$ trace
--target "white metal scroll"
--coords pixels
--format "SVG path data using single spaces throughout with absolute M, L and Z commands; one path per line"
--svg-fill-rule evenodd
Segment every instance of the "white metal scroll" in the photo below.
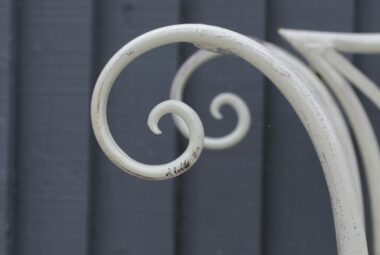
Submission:
M 371 227 L 373 238 L 374 249 L 374 254 L 379 255 L 380 251 L 380 152 L 376 136 L 369 119 L 362 105 L 350 84 L 355 86 L 380 109 L 380 88 L 341 54 L 344 53 L 375 54 L 380 53 L 380 34 L 364 34 L 342 33 L 320 32 L 280 29 L 280 34 L 287 40 L 307 59 L 310 64 L 323 78 L 340 103 L 349 121 L 356 139 L 364 166 L 364 173 L 368 188 L 369 202 L 371 210 Z
M 148 124 L 154 133 L 159 133 L 157 123 L 164 114 L 170 113 L 178 115 L 185 123 L 187 127 L 182 130 L 186 135 L 187 131 L 190 137 L 188 147 L 182 155 L 173 161 L 162 165 L 149 165 L 138 162 L 127 155 L 115 142 L 109 130 L 106 113 L 108 95 L 116 78 L 125 67 L 136 58 L 148 51 L 167 44 L 182 42 L 192 43 L 203 49 L 215 52 L 232 54 L 243 59 L 266 75 L 281 92 L 290 103 L 302 122 L 311 138 L 320 159 L 328 186 L 332 205 L 336 230 L 338 250 L 340 255 L 368 255 L 362 211 L 352 176 L 353 172 L 350 154 L 347 150 L 325 106 L 323 101 L 305 82 L 286 62 L 261 43 L 238 33 L 218 27 L 198 24 L 185 24 L 165 27 L 151 31 L 136 38 L 120 49 L 110 60 L 104 68 L 96 82 L 91 105 L 91 119 L 96 138 L 106 155 L 119 167 L 123 170 L 137 176 L 148 179 L 162 179 L 171 178 L 183 173 L 195 163 L 201 152 L 204 143 L 207 148 L 217 148 L 232 146 L 243 137 L 250 121 L 243 121 L 247 113 L 241 114 L 235 135 L 219 138 L 205 140 L 201 121 L 195 112 L 188 106 L 177 100 L 171 100 L 161 103 L 153 109 L 148 118 Z M 221 117 L 218 109 L 222 104 L 227 103 L 233 106 L 238 114 L 247 110 L 246 106 L 237 96 L 229 94 L 222 94 L 213 101 L 211 111 L 215 117 Z
M 349 169 L 354 183 L 358 202 L 364 218 L 364 208 L 363 203 L 362 188 L 360 180 L 360 174 L 356 155 L 352 140 L 343 116 L 337 104 L 321 80 L 303 63 L 286 51 L 272 44 L 265 42 L 262 43 L 271 50 L 277 57 L 283 61 L 294 71 L 295 71 L 305 84 L 321 102 L 321 107 L 323 107 L 327 113 L 336 130 L 338 135 L 344 146 L 350 165 Z M 177 100 L 182 100 L 182 95 L 188 80 L 195 71 L 207 62 L 224 55 L 203 50 L 199 50 L 190 57 L 180 68 L 176 74 L 172 83 L 170 98 Z M 209 147 L 205 145 L 206 148 L 215 149 L 223 149 L 233 145 L 240 141 L 236 139 L 236 142 L 227 144 L 219 141 L 220 147 Z M 173 118 L 178 128 L 185 136 L 187 135 L 182 123 L 178 118 Z M 235 108 L 238 115 L 243 115 L 239 112 L 239 108 Z M 211 103 L 210 111 L 212 112 L 213 103 Z M 242 137 L 246 134 L 242 132 L 239 137 Z M 226 140 L 224 138 L 218 138 L 222 141 Z M 236 100 L 241 99 L 236 96 Z M 238 131 L 237 127 L 234 132 Z

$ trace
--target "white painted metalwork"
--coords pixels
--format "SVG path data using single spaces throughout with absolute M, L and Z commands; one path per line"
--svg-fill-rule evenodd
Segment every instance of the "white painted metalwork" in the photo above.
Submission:
M 380 34 L 363 34 L 341 33 L 317 32 L 280 29 L 280 34 L 292 44 L 308 61 L 313 68 L 321 75 L 337 98 L 346 114 L 354 133 L 364 165 L 364 173 L 368 189 L 370 207 L 371 209 L 371 228 L 374 246 L 374 254 L 380 255 L 380 187 L 379 183 L 380 177 L 380 151 L 376 136 L 363 106 L 354 91 L 350 86 L 349 82 L 356 87 L 365 95 L 380 109 L 380 90 L 373 81 L 367 77 L 344 57 L 338 52 L 347 53 L 352 53 L 369 54 L 380 53 Z
M 238 122 L 236 128 L 229 134 L 220 138 L 215 138 L 205 137 L 204 142 L 205 148 L 214 150 L 223 149 L 233 146 L 240 142 L 245 136 L 250 128 L 251 118 L 249 110 L 244 101 L 238 96 L 231 93 L 222 93 L 213 99 L 210 106 L 210 111 L 213 117 L 217 119 L 223 119 L 220 110 L 221 106 L 226 105 L 226 104 L 232 106 L 238 117 Z M 176 100 L 182 101 L 184 91 L 187 80 L 196 69 L 204 63 L 220 55 L 216 53 L 202 50 L 197 54 L 195 54 L 186 61 L 177 72 L 171 87 L 170 98 Z M 188 133 L 186 126 L 181 119 L 173 115 L 174 122 L 182 134 L 187 137 Z
M 342 140 L 342 132 L 338 132 L 322 100 L 310 86 L 306 85 L 305 78 L 300 78 L 288 65 L 285 61 L 259 42 L 240 34 L 218 27 L 196 24 L 169 26 L 154 30 L 136 38 L 127 44 L 116 53 L 107 64 L 97 80 L 93 95 L 91 106 L 91 117 L 95 135 L 101 147 L 107 156 L 118 166 L 123 170 L 140 177 L 150 179 L 162 179 L 174 177 L 184 172 L 194 164 L 202 149 L 204 140 L 203 129 L 199 118 L 193 110 L 178 100 L 165 101 L 154 108 L 150 114 L 148 124 L 155 133 L 159 133 L 157 123 L 161 116 L 168 113 L 174 113 L 183 119 L 190 134 L 190 141 L 187 150 L 178 158 L 171 162 L 161 165 L 146 165 L 134 160 L 121 150 L 112 137 L 107 122 L 106 112 L 108 95 L 116 78 L 129 63 L 142 54 L 157 47 L 172 43 L 185 42 L 196 44 L 200 48 L 215 52 L 233 54 L 243 59 L 266 75 L 281 92 L 289 102 L 301 120 L 311 138 L 320 159 L 328 186 L 333 210 L 337 239 L 338 251 L 340 255 L 368 255 L 363 217 L 357 190 L 353 180 L 354 169 L 352 169 L 353 162 L 350 158 L 350 154 Z M 239 118 L 238 131 L 231 137 L 210 139 L 206 146 L 216 149 L 233 145 L 243 137 L 249 122 L 240 122 L 247 112 Z M 226 103 L 231 104 L 239 114 L 247 109 L 238 97 L 230 94 L 223 94 L 213 101 L 211 112 L 214 116 L 219 117 L 218 110 L 221 104 Z M 171 92 L 178 97 L 181 93 Z M 187 133 L 186 128 L 182 128 L 183 133 Z M 177 120 L 177 125 L 181 125 Z
M 360 178 L 360 174 L 355 151 L 349 131 L 342 114 L 338 106 L 326 87 L 318 77 L 307 67 L 300 61 L 284 50 L 272 44 L 265 42 L 263 42 L 265 46 L 269 48 L 278 58 L 282 60 L 294 71 L 295 71 L 305 84 L 321 102 L 321 106 L 325 109 L 339 136 L 344 146 L 343 148 L 346 152 L 350 165 L 349 169 L 354 183 L 358 202 L 362 211 L 363 218 L 364 220 L 364 210 L 362 188 Z M 182 95 L 188 80 L 193 73 L 204 64 L 211 60 L 224 55 L 203 50 L 199 50 L 186 60 L 186 61 L 180 68 L 176 74 L 172 83 L 171 90 L 171 99 L 182 100 Z M 236 143 L 226 144 L 220 142 L 221 146 L 216 149 L 226 148 L 235 144 Z M 181 129 L 180 120 L 174 119 L 178 129 Z M 237 114 L 240 115 L 244 115 L 239 113 L 240 108 L 236 108 Z M 243 137 L 246 133 L 241 133 L 239 137 Z M 235 100 L 241 100 L 239 97 L 235 96 Z M 223 141 L 225 139 L 219 138 Z

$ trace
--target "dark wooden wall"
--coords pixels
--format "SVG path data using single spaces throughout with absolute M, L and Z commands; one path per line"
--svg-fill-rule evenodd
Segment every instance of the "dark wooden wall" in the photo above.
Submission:
M 269 255 L 292 254 L 336 254 L 334 230 L 327 190 L 320 165 L 305 130 L 284 98 L 260 73 L 241 61 L 231 57 L 222 58 L 206 65 L 191 78 L 184 100 L 199 113 L 204 122 L 206 134 L 216 136 L 229 132 L 235 124 L 236 116 L 226 107 L 224 121 L 212 120 L 207 108 L 214 96 L 221 92 L 230 91 L 241 95 L 251 109 L 253 125 L 246 139 L 236 147 L 223 151 L 206 151 L 193 169 L 177 179 L 159 182 L 143 181 L 118 170 L 105 156 L 96 143 L 90 126 L 89 113 L 90 98 L 94 82 L 101 69 L 116 50 L 133 38 L 154 28 L 179 23 L 203 23 L 222 26 L 290 48 L 277 34 L 277 28 L 283 27 L 337 31 L 380 32 L 380 2 L 376 0 L 236 0 L 0 0 L 0 255 L 147 255 L 262 254 Z M 186 142 L 176 131 L 171 119 L 166 116 L 161 124 L 165 134 L 157 137 L 150 133 L 145 123 L 149 112 L 156 104 L 168 98 L 171 80 L 179 65 L 196 49 L 189 45 L 171 45 L 153 51 L 136 60 L 121 76 L 111 92 L 109 110 L 111 130 L 119 144 L 136 159 L 149 163 L 161 163 L 171 160 L 185 148 Z M 375 81 L 380 82 L 379 57 L 354 57 L 354 61 Z M 366 98 L 361 97 L 378 132 L 380 132 L 380 118 L 377 110 Z

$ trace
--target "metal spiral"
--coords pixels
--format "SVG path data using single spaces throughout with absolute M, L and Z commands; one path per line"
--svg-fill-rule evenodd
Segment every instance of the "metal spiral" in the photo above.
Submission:
M 148 51 L 167 44 L 183 42 L 195 44 L 200 46 L 207 45 L 207 49 L 212 49 L 216 52 L 228 52 L 243 59 L 266 75 L 287 99 L 301 120 L 309 134 L 320 159 L 328 186 L 333 210 L 336 229 L 338 251 L 340 255 L 368 255 L 365 232 L 360 210 L 357 205 L 355 190 L 349 171 L 349 165 L 346 152 L 330 121 L 327 113 L 323 108 L 318 100 L 300 78 L 266 47 L 254 40 L 238 33 L 218 27 L 198 24 L 183 24 L 165 27 L 151 31 L 136 38 L 127 44 L 116 53 L 107 64 L 97 80 L 91 104 L 91 117 L 95 135 L 102 149 L 111 160 L 123 170 L 140 177 L 150 179 L 162 179 L 174 177 L 189 169 L 199 156 L 203 145 L 203 129 L 199 118 L 192 109 L 179 101 L 169 101 L 159 104 L 152 112 L 149 119 L 152 130 L 158 134 L 157 122 L 163 114 L 171 113 L 178 114 L 185 122 L 190 133 L 190 141 L 187 150 L 179 157 L 173 161 L 163 165 L 148 165 L 135 161 L 122 151 L 113 139 L 108 126 L 106 115 L 107 101 L 110 90 L 115 80 L 122 70 L 132 61 L 139 56 Z M 218 116 L 217 107 L 226 102 L 226 97 L 221 97 L 214 105 L 213 109 L 214 115 Z M 197 148 L 199 144 L 199 151 L 195 151 L 196 155 L 190 154 L 191 149 Z M 189 157 L 195 157 L 191 162 Z M 169 169 L 173 175 L 168 174 Z
M 232 132 L 225 136 L 216 138 L 212 137 L 205 137 L 204 142 L 204 147 L 208 149 L 219 150 L 225 149 L 233 146 L 240 142 L 246 135 L 249 130 L 251 123 L 251 118 L 248 106 L 246 104 L 240 97 L 232 93 L 221 93 L 213 99 L 210 105 L 210 111 L 212 116 L 217 119 L 221 119 L 224 117 L 220 112 L 220 108 L 224 105 L 228 105 L 232 107 L 236 113 L 238 118 L 237 124 L 235 128 Z M 200 50 L 194 54 L 180 67 L 173 80 L 171 87 L 170 98 L 176 100 L 183 101 L 183 94 L 188 80 L 195 70 L 208 61 L 221 55 L 209 50 L 208 51 Z M 185 124 L 181 119 L 174 115 L 173 116 L 174 121 L 178 129 L 184 136 L 188 137 L 189 132 Z

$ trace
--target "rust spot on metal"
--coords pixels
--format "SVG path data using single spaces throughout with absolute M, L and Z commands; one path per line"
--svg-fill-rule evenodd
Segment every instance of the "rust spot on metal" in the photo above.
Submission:
M 185 161 L 184 164 L 184 169 L 186 169 L 190 167 L 190 162 L 189 161 Z

